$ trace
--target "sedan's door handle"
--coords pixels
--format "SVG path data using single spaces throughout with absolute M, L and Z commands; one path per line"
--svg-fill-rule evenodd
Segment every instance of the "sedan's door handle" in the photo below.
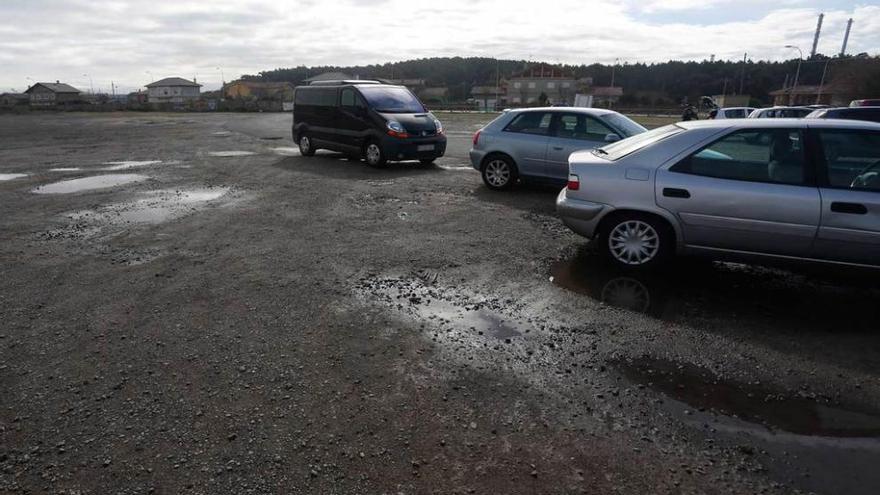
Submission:
M 852 214 L 857 214 L 862 215 L 867 214 L 868 210 L 863 204 L 843 202 L 831 202 L 830 208 L 832 212 Z
M 553 149 L 559 151 L 563 150 L 565 148 L 563 147 L 558 147 L 554 146 Z
M 663 188 L 663 196 L 667 197 L 676 198 L 691 198 L 689 191 L 684 189 L 672 188 Z

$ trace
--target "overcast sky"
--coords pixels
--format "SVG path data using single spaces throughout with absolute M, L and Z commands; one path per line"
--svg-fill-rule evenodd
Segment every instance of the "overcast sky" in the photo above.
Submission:
M 289 0 L 134 1 L 130 0 L 0 0 L 0 91 L 23 90 L 34 81 L 63 81 L 88 91 L 91 77 L 95 91 L 110 91 L 111 80 L 124 92 L 166 76 L 197 77 L 207 90 L 219 87 L 222 72 L 228 82 L 243 73 L 301 65 L 342 65 L 375 63 L 433 56 L 482 56 L 570 63 L 664 61 L 669 59 L 702 60 L 713 54 L 718 58 L 739 59 L 746 51 L 752 59 L 795 58 L 797 52 L 783 47 L 793 43 L 809 53 L 818 12 L 826 14 L 819 51 L 830 55 L 839 52 L 847 18 L 855 18 L 848 53 L 880 54 L 880 4 L 865 2 L 781 0 L 529 0 Z

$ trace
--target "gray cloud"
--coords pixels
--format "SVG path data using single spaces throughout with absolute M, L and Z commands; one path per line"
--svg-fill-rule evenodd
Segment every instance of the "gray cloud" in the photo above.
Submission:
M 125 91 L 145 85 L 153 78 L 175 75 L 197 78 L 210 89 L 220 84 L 220 67 L 227 79 L 261 70 L 299 65 L 341 65 L 374 63 L 430 56 L 489 56 L 542 59 L 567 63 L 609 62 L 617 58 L 630 62 L 707 58 L 711 53 L 720 58 L 740 58 L 745 51 L 753 58 L 776 59 L 793 56 L 784 44 L 796 44 L 809 49 L 817 11 L 790 0 L 752 20 L 725 21 L 725 13 L 742 6 L 730 0 L 712 0 L 712 15 L 700 23 L 647 21 L 644 13 L 686 10 L 703 3 L 690 0 L 655 0 L 650 2 L 558 0 L 541 9 L 523 0 L 451 0 L 421 4 L 407 0 L 274 1 L 270 0 L 157 1 L 153 2 L 69 0 L 4 0 L 0 5 L 0 91 L 21 90 L 33 80 L 62 80 L 87 89 L 90 75 L 98 89 L 108 90 L 112 80 Z M 856 17 L 850 51 L 880 52 L 880 6 L 855 5 L 827 11 L 820 52 L 836 53 L 847 17 Z

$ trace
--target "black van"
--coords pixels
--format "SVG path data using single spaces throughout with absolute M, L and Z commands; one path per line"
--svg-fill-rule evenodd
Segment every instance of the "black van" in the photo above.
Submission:
M 317 149 L 328 149 L 364 158 L 370 166 L 383 166 L 387 161 L 418 160 L 426 164 L 445 154 L 446 140 L 442 125 L 406 87 L 383 84 L 377 81 L 356 80 L 352 81 L 322 81 L 295 88 L 292 135 L 303 156 L 312 156 Z

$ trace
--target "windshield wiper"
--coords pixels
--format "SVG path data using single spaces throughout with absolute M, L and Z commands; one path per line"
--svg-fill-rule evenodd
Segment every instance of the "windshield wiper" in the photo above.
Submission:
M 601 148 L 595 148 L 593 151 L 594 153 L 599 154 L 608 155 L 608 152 L 605 150 Z

